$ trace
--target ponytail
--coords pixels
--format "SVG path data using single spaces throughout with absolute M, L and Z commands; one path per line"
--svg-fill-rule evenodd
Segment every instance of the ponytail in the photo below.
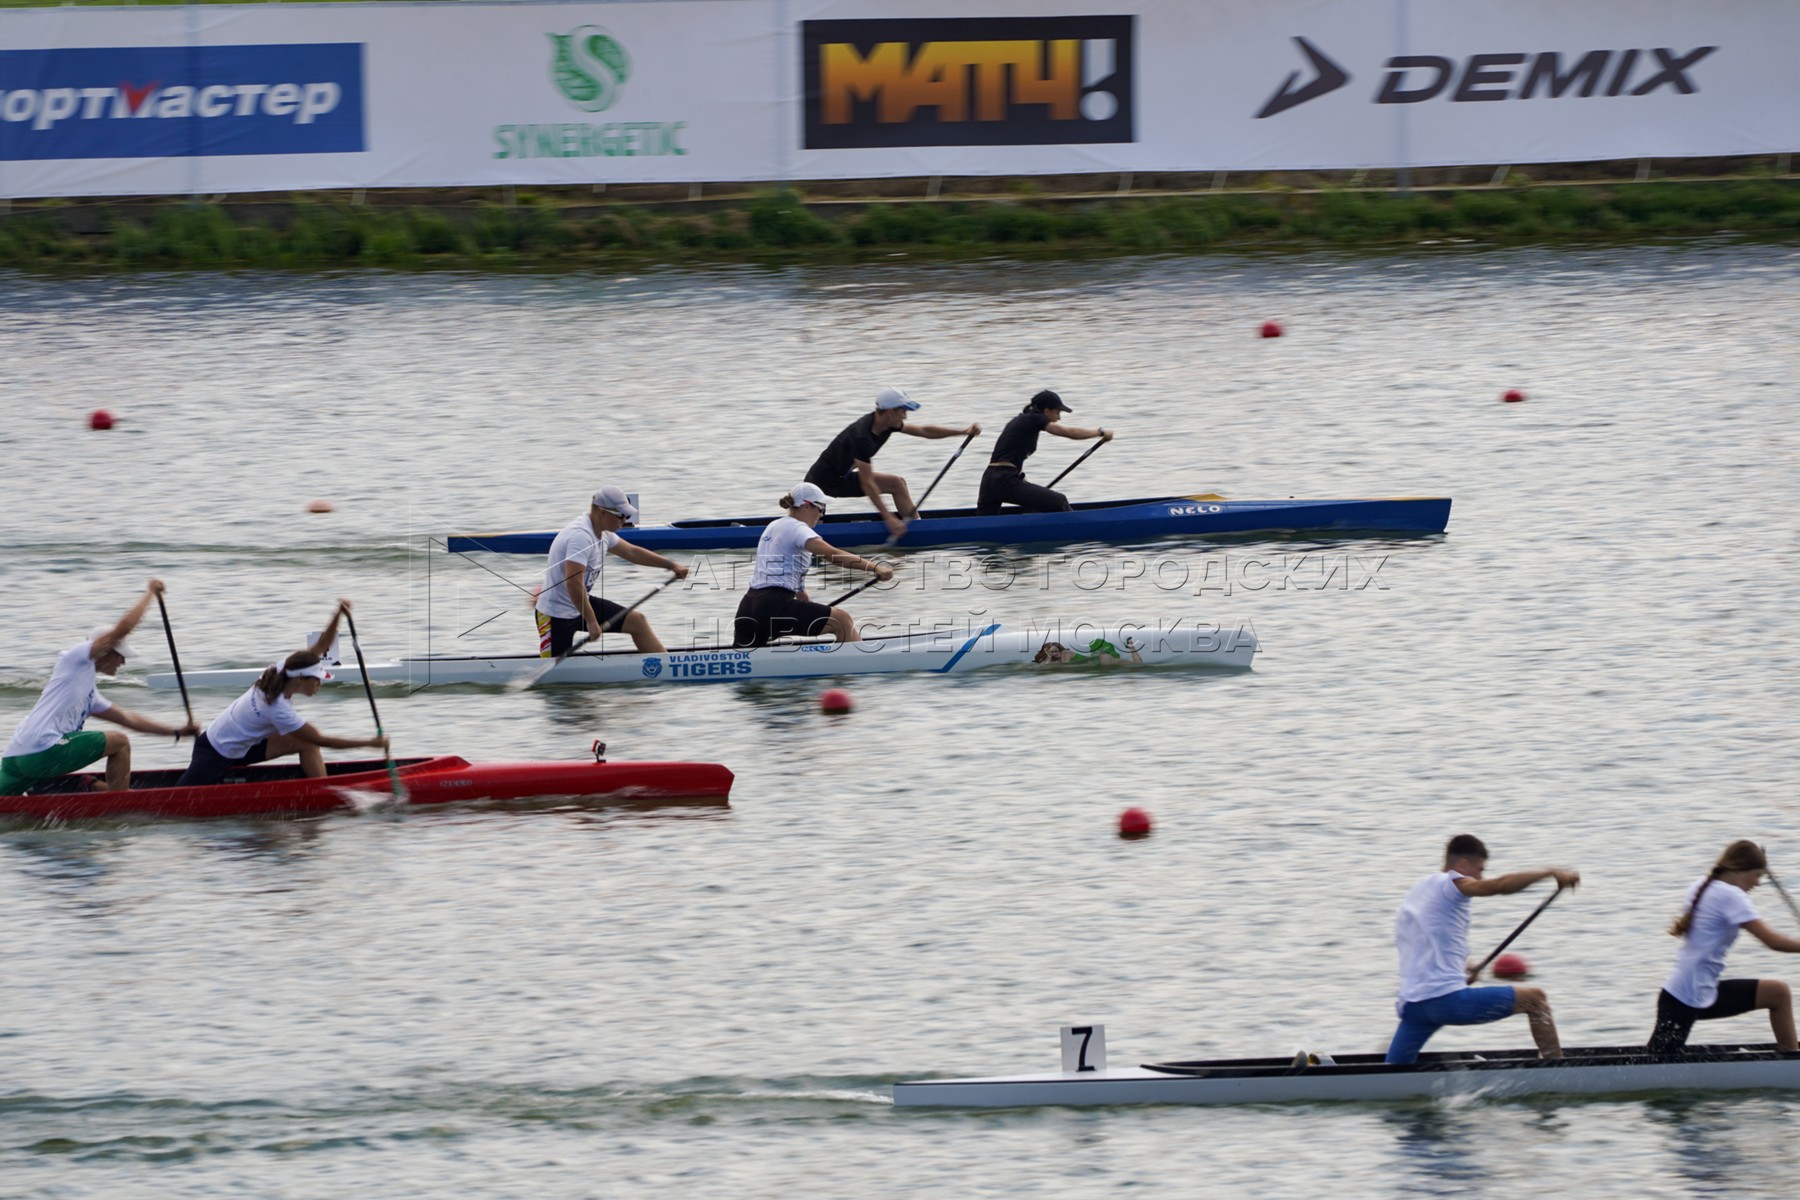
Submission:
M 254 686 L 261 691 L 268 702 L 273 703 L 285 685 L 286 677 L 282 665 L 274 664 L 264 669 L 256 681 Z
M 791 494 L 784 494 L 778 502 L 778 506 L 783 510 L 790 513 L 797 507 L 793 500 Z
M 314 666 L 322 661 L 321 656 L 309 650 L 303 649 L 292 653 L 280 663 L 267 667 L 258 678 L 255 685 L 262 693 L 268 702 L 273 703 L 285 688 L 289 678 L 289 672 Z
M 1767 869 L 1767 859 L 1760 846 L 1750 840 L 1739 840 L 1728 845 L 1696 892 L 1688 908 L 1670 925 L 1669 934 L 1683 938 L 1690 930 L 1701 899 L 1712 883 L 1728 873 Z

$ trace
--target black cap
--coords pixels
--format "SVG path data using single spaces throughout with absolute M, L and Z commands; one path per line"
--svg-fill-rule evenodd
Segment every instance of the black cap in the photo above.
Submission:
M 1044 389 L 1035 394 L 1031 399 L 1030 406 L 1038 409 L 1057 410 L 1067 412 L 1073 411 L 1069 406 L 1065 404 L 1057 393 L 1048 389 Z

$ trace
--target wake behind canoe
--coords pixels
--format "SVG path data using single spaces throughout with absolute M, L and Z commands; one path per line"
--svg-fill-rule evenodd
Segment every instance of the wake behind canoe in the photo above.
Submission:
M 1452 507 L 1449 497 L 1233 500 L 1206 495 L 1079 503 L 1069 512 L 1025 512 L 1010 509 L 988 517 L 969 509 L 931 510 L 912 523 L 897 545 L 904 547 L 980 544 L 1020 545 L 1083 542 L 1131 543 L 1172 536 L 1213 537 L 1270 534 L 1419 536 L 1443 533 Z M 670 525 L 623 529 L 620 536 L 640 547 L 656 551 L 754 548 L 771 515 L 739 518 L 679 521 Z M 552 531 L 451 536 L 446 540 L 450 551 L 545 554 L 556 534 Z M 871 513 L 837 513 L 822 518 L 817 531 L 835 546 L 848 547 L 886 544 L 889 532 Z
M 1573 1048 L 1560 1060 L 1539 1059 L 1534 1049 L 1423 1054 L 1417 1064 L 1387 1065 L 1378 1054 L 1341 1055 L 1330 1065 L 1296 1067 L 1290 1059 L 1270 1058 L 1147 1064 L 1143 1067 L 976 1078 L 916 1080 L 893 1085 L 895 1106 L 988 1108 L 1046 1106 L 1199 1105 L 1403 1100 L 1473 1094 L 1496 1098 L 1541 1095 L 1619 1095 L 1669 1091 L 1713 1091 L 1800 1088 L 1800 1053 L 1780 1051 L 1771 1042 L 1690 1047 L 1680 1056 L 1652 1057 L 1643 1046 Z
M 1103 627 L 1077 623 L 1054 623 L 1047 629 L 1019 631 L 995 624 L 969 631 L 943 631 L 839 643 L 829 641 L 778 643 L 754 649 L 698 647 L 657 655 L 626 651 L 573 654 L 538 680 L 541 685 L 651 684 L 721 682 L 912 672 L 947 675 L 1003 665 L 1039 670 L 1132 670 L 1142 667 L 1185 666 L 1249 670 L 1258 642 L 1250 627 L 1223 628 L 1201 625 L 1160 628 L 1132 625 Z M 542 669 L 545 660 L 537 655 L 411 657 L 367 666 L 372 683 L 414 687 L 459 684 L 506 685 Z M 186 672 L 189 688 L 246 688 L 256 679 L 258 667 Z M 158 690 L 177 687 L 175 675 L 150 674 L 147 685 Z M 360 677 L 338 671 L 329 686 L 360 685 Z

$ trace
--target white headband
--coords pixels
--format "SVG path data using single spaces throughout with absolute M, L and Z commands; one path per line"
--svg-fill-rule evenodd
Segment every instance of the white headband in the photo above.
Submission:
M 330 677 L 322 661 L 308 666 L 286 669 L 280 663 L 274 664 L 276 670 L 291 679 L 305 677 L 317 678 L 323 681 Z

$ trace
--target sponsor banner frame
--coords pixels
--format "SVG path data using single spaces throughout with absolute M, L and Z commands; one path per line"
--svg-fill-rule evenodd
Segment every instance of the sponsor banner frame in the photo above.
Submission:
M 393 2 L 0 10 L 0 197 L 199 194 L 339 188 L 717 183 L 889 177 L 1352 169 L 1783 153 L 1800 148 L 1800 81 L 1785 60 L 1800 40 L 1800 6 L 1781 0 L 1698 6 L 1682 0 L 1467 0 L 1453 7 L 1402 0 L 817 0 L 474 0 L 454 4 Z

